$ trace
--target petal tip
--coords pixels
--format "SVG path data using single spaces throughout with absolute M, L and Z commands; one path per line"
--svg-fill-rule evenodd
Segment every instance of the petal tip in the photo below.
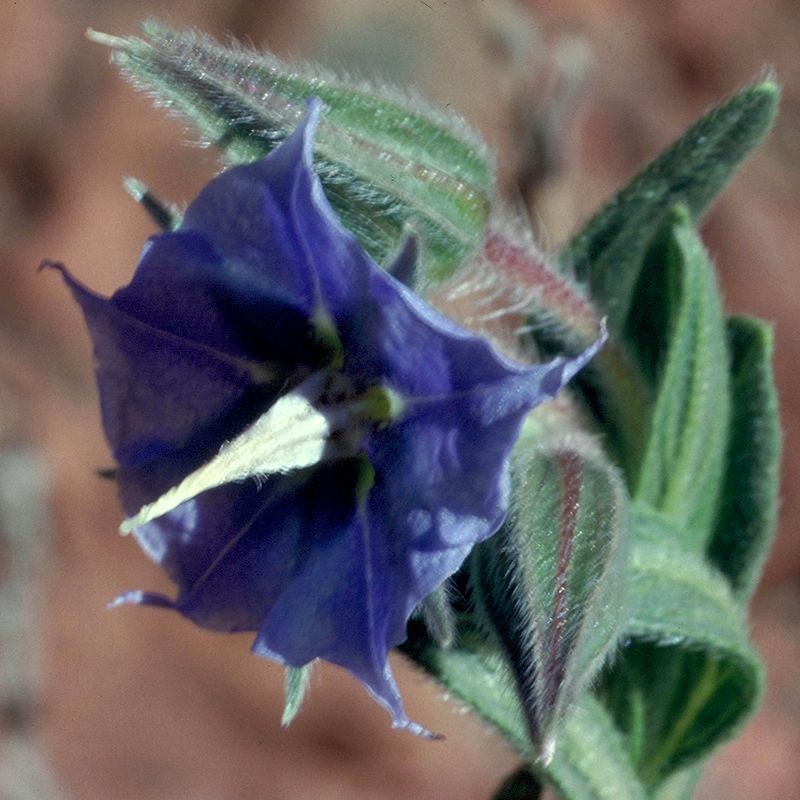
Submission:
M 46 269 L 54 269 L 64 274 L 66 270 L 65 265 L 61 262 L 54 261 L 50 259 L 43 259 L 36 270 L 40 272 Z
M 418 723 L 412 721 L 403 715 L 401 718 L 395 717 L 392 723 L 392 728 L 406 731 L 417 737 L 433 741 L 443 741 L 446 737 L 443 735 L 429 730 Z
M 147 605 L 165 608 L 174 609 L 175 605 L 173 601 L 166 597 L 157 593 L 148 592 L 140 590 L 132 590 L 119 595 L 106 604 L 107 609 L 113 609 L 125 605 Z

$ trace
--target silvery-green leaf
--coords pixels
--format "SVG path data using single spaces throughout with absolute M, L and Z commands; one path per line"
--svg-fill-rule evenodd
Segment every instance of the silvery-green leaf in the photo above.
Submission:
M 646 795 L 634 771 L 619 732 L 600 703 L 589 693 L 582 694 L 571 708 L 565 720 L 551 761 L 546 765 L 537 760 L 537 755 L 532 749 L 511 676 L 502 656 L 475 637 L 466 636 L 461 638 L 456 648 L 444 651 L 418 637 L 413 637 L 404 648 L 405 652 L 437 679 L 446 689 L 479 713 L 481 717 L 499 730 L 527 761 L 531 769 L 541 782 L 555 786 L 561 796 L 570 800 L 645 800 Z
M 570 800 L 644 800 L 646 793 L 631 764 L 618 730 L 604 708 L 591 693 L 585 693 L 580 698 L 567 718 L 552 761 L 545 773 L 548 781 L 556 787 L 561 796 Z
M 624 608 L 627 525 L 627 497 L 620 477 L 591 439 L 574 432 L 542 440 L 540 427 L 533 417 L 525 425 L 512 459 L 512 510 L 500 533 L 475 549 L 469 566 L 477 618 L 496 640 L 513 674 L 532 744 L 544 763 L 552 757 L 560 725 L 574 699 L 592 678 L 615 643 Z
M 743 614 L 724 579 L 710 569 L 701 558 L 687 554 L 674 531 L 655 513 L 638 507 L 634 516 L 637 536 L 630 571 L 622 579 L 630 585 L 628 615 L 624 630 L 626 644 L 604 673 L 599 688 L 607 714 L 591 694 L 583 692 L 566 712 L 551 763 L 544 765 L 531 745 L 526 721 L 518 703 L 514 677 L 502 652 L 462 615 L 462 629 L 455 648 L 444 652 L 426 637 L 412 636 L 404 650 L 457 696 L 498 729 L 521 754 L 541 781 L 554 785 L 565 798 L 644 798 L 643 782 L 648 786 L 648 797 L 687 798 L 694 776 L 691 770 L 717 745 L 734 734 L 757 704 L 762 680 L 758 657 L 747 640 Z
M 728 343 L 731 356 L 731 389 L 732 415 L 726 469 L 720 507 L 709 549 L 709 557 L 730 581 L 736 596 L 745 602 L 756 586 L 776 526 L 780 452 L 780 427 L 777 396 L 772 369 L 773 336 L 770 326 L 756 319 L 734 316 L 727 321 Z
M 627 641 L 601 681 L 601 695 L 628 741 L 628 751 L 643 782 L 652 789 L 675 770 L 695 763 L 735 732 L 758 703 L 762 679 L 759 658 L 747 640 L 743 612 L 725 580 L 698 557 L 688 552 L 676 531 L 654 512 L 634 506 L 635 542 L 632 553 L 632 573 L 630 577 L 630 613 L 625 626 Z
M 579 381 L 594 398 L 597 416 L 602 420 L 610 445 L 629 479 L 635 477 L 642 455 L 641 418 L 647 414 L 650 400 L 649 386 L 630 350 L 629 318 L 635 310 L 635 292 L 641 284 L 645 256 L 669 209 L 682 203 L 696 222 L 742 161 L 762 139 L 775 117 L 780 91 L 774 80 L 770 76 L 740 91 L 701 118 L 599 211 L 559 254 L 562 267 L 587 285 L 589 294 L 599 311 L 608 315 L 610 342 Z M 644 311 L 659 317 L 664 315 L 658 302 Z
M 565 267 L 573 270 L 578 278 L 589 283 L 592 297 L 608 315 L 610 331 L 621 331 L 628 319 L 634 290 L 639 278 L 644 253 L 668 209 L 679 203 L 687 207 L 692 218 L 697 220 L 727 183 L 736 168 L 761 140 L 770 127 L 776 114 L 780 91 L 774 80 L 769 77 L 744 89 L 710 111 L 690 127 L 675 143 L 652 162 L 587 223 L 561 254 L 561 262 Z
M 234 43 L 226 47 L 193 30 L 175 31 L 151 19 L 143 25 L 143 38 L 115 38 L 93 33 L 94 38 L 112 46 L 114 63 L 138 86 L 152 93 L 157 101 L 191 121 L 204 140 L 221 147 L 230 163 L 252 162 L 270 151 L 297 126 L 309 98 L 318 96 L 327 106 L 315 141 L 315 164 L 329 199 L 345 225 L 354 232 L 374 259 L 385 265 L 397 249 L 404 227 L 411 224 L 425 241 L 419 279 L 436 282 L 448 276 L 479 247 L 493 192 L 492 166 L 485 147 L 457 116 L 434 110 L 410 94 L 345 79 L 312 65 L 284 63 L 268 52 L 258 52 Z
M 687 212 L 678 206 L 671 211 L 644 260 L 645 266 L 628 326 L 634 350 L 654 394 L 648 423 L 642 426 L 646 432 L 642 463 L 632 491 L 634 498 L 669 516 L 691 548 L 702 549 L 708 539 L 722 480 L 730 411 L 725 325 L 714 271 Z

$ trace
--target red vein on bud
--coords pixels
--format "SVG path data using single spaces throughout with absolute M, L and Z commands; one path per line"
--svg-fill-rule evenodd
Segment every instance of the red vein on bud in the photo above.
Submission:
M 565 629 L 568 606 L 569 579 L 580 499 L 582 471 L 580 458 L 573 452 L 561 452 L 556 455 L 562 487 L 562 510 L 558 550 L 551 644 L 548 650 L 547 678 L 546 685 L 548 693 L 553 692 L 563 683 L 567 657 L 566 651 L 568 644 L 565 640 Z M 555 705 L 555 696 L 548 699 L 548 705 Z

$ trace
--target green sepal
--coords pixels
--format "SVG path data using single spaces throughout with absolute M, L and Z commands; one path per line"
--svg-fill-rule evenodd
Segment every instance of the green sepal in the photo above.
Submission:
M 161 231 L 176 231 L 180 225 L 181 217 L 179 210 L 155 197 L 145 183 L 133 177 L 125 177 L 123 181 L 123 187 L 134 200 L 141 205 L 151 219 Z
M 566 710 L 603 664 L 617 637 L 623 617 L 628 533 L 627 497 L 621 477 L 591 437 L 575 432 L 544 432 L 536 411 L 526 421 L 512 457 L 512 508 L 501 532 L 474 549 L 469 570 L 476 621 L 492 636 L 505 656 L 515 682 L 533 746 L 544 762 L 550 758 Z
M 688 552 L 675 529 L 662 517 L 642 507 L 634 506 L 634 541 L 630 582 L 630 615 L 624 627 L 628 640 L 601 680 L 600 693 L 620 729 L 626 733 L 630 756 L 643 783 L 652 789 L 674 771 L 695 764 L 721 742 L 732 736 L 758 704 L 762 686 L 762 673 L 758 656 L 748 641 L 743 611 L 731 592 L 726 580 L 707 566 L 705 560 Z
M 303 703 L 309 688 L 313 664 L 308 664 L 301 667 L 285 667 L 285 696 L 284 709 L 281 720 L 282 727 L 289 726 L 298 713 Z
M 190 120 L 204 140 L 221 148 L 230 163 L 250 162 L 269 152 L 298 125 L 310 97 L 320 97 L 326 106 L 315 142 L 315 165 L 330 201 L 344 223 L 379 264 L 386 264 L 397 248 L 407 224 L 421 235 L 425 248 L 418 277 L 424 282 L 438 282 L 450 276 L 480 246 L 494 190 L 493 166 L 484 146 L 459 117 L 431 109 L 419 99 L 386 88 L 344 80 L 317 67 L 284 63 L 269 53 L 261 53 L 236 45 L 226 47 L 193 30 L 175 31 L 152 19 L 142 25 L 143 37 L 116 38 L 94 33 L 92 37 L 112 47 L 112 60 L 135 85 L 153 94 L 157 101 Z
M 669 516 L 689 547 L 699 553 L 704 549 L 715 514 L 722 480 L 730 414 L 729 371 L 724 318 L 714 272 L 687 210 L 679 206 L 670 211 L 644 260 L 645 265 L 627 329 L 632 348 L 653 393 L 652 406 L 647 424 L 641 426 L 646 434 L 641 465 L 632 489 L 633 498 Z
M 516 330 L 517 346 L 525 350 L 531 333 L 540 334 L 545 331 L 559 343 L 559 354 L 580 352 L 595 340 L 601 327 L 601 316 L 597 313 L 584 290 L 574 279 L 560 271 L 536 246 L 528 225 L 508 208 L 500 206 L 494 209 L 493 218 L 488 228 L 481 257 L 453 288 L 460 298 L 468 297 L 472 315 L 467 318 L 472 329 L 481 331 L 482 324 L 488 319 L 491 333 L 491 320 L 518 316 L 520 323 Z M 535 349 L 530 355 L 536 358 L 540 355 Z
M 592 298 L 608 316 L 609 330 L 617 332 L 624 328 L 631 310 L 634 289 L 639 279 L 644 253 L 668 209 L 677 204 L 684 204 L 695 222 L 726 184 L 737 167 L 762 139 L 774 120 L 780 96 L 779 87 L 770 76 L 744 89 L 710 111 L 690 127 L 675 143 L 652 162 L 587 223 L 561 253 L 560 260 L 565 268 L 573 270 L 578 279 L 588 283 Z
M 720 507 L 709 549 L 709 558 L 730 581 L 735 595 L 742 603 L 746 602 L 756 585 L 775 531 L 777 515 L 781 438 L 777 396 L 772 368 L 773 336 L 771 326 L 759 320 L 745 317 L 733 317 L 728 320 L 727 331 L 731 362 L 730 384 L 732 412 L 726 468 Z

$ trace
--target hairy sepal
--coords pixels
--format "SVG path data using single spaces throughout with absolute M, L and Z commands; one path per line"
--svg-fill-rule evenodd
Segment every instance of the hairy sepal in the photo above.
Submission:
M 452 114 L 436 111 L 409 93 L 337 76 L 314 65 L 285 63 L 267 51 L 262 53 L 233 42 L 225 46 L 194 30 L 175 31 L 152 19 L 142 25 L 143 38 L 120 38 L 94 34 L 94 38 L 112 47 L 112 60 L 136 86 L 150 92 L 158 102 L 193 123 L 204 141 L 220 147 L 229 163 L 247 163 L 260 158 L 282 141 L 297 125 L 310 98 L 319 97 L 327 107 L 315 141 L 315 164 L 333 208 L 378 264 L 387 264 L 398 246 L 405 227 L 411 223 L 425 243 L 418 278 L 423 283 L 436 283 L 448 277 L 479 248 L 494 192 L 493 167 L 486 148 L 462 120 Z
M 513 507 L 500 533 L 474 550 L 470 568 L 477 618 L 497 642 L 506 659 L 514 679 L 533 746 L 542 761 L 548 763 L 554 754 L 559 728 L 571 704 L 601 666 L 616 641 L 624 610 L 624 600 L 628 501 L 621 478 L 590 437 L 577 433 L 542 436 L 542 427 L 537 419 L 529 420 L 512 458 Z

